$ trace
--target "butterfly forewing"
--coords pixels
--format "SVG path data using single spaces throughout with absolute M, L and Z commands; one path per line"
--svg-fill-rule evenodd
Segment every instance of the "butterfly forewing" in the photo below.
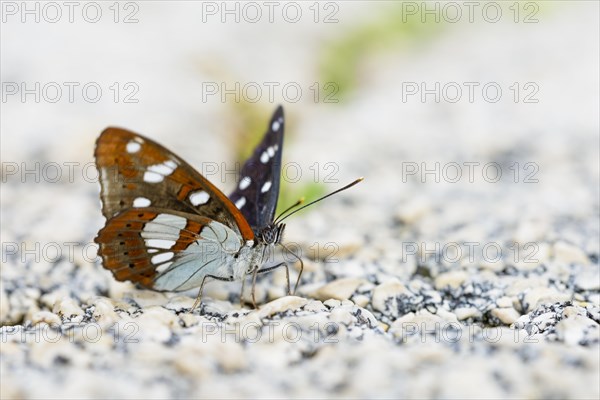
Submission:
M 217 188 L 180 158 L 162 146 L 151 140 L 135 133 L 119 128 L 107 128 L 98 139 L 95 152 L 96 163 L 100 176 L 103 213 L 107 220 L 129 208 L 154 208 L 195 214 L 216 220 L 240 233 L 243 239 L 247 241 L 254 238 L 253 232 L 244 217 L 231 201 Z
M 282 145 L 283 145 L 284 119 L 283 109 L 280 105 L 271 118 L 267 131 L 261 143 L 256 147 L 254 152 L 242 168 L 239 181 L 235 191 L 230 194 L 230 199 L 239 209 L 255 232 L 268 225 L 272 222 L 277 205 L 280 181 Z

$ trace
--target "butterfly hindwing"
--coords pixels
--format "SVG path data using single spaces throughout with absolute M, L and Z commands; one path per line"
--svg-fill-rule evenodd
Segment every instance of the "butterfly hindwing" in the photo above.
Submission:
M 231 201 L 217 188 L 180 158 L 156 142 L 135 133 L 119 128 L 107 128 L 100 136 L 96 145 L 95 156 L 100 178 L 103 213 L 107 220 L 130 208 L 154 208 L 194 214 L 216 220 L 238 232 L 244 240 L 253 240 L 254 234 L 244 217 Z
M 277 204 L 279 192 L 284 126 L 284 118 L 283 109 L 280 105 L 271 118 L 266 134 L 251 156 L 245 163 L 241 170 L 240 179 L 236 188 L 229 196 L 231 200 L 240 210 L 249 224 L 256 231 L 272 223 Z
M 180 291 L 199 286 L 206 275 L 229 277 L 230 271 L 225 267 L 232 254 L 239 250 L 240 242 L 237 235 L 228 227 L 207 217 L 174 211 L 154 208 L 131 208 L 120 213 L 108 221 L 106 225 L 99 233 L 96 241 L 99 245 L 99 253 L 103 259 L 105 268 L 111 270 L 117 280 L 123 281 L 129 280 L 155 290 Z

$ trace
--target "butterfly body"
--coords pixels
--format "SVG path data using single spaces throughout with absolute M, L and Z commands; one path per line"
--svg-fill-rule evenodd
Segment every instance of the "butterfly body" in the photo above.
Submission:
M 95 240 L 98 244 L 104 267 L 112 271 L 117 280 L 134 282 L 146 288 L 161 291 L 182 291 L 203 286 L 207 278 L 226 280 L 242 280 L 247 276 L 270 270 L 283 264 L 261 270 L 271 248 L 280 243 L 285 225 L 274 223 L 274 214 L 278 199 L 284 124 L 283 111 L 280 106 L 274 114 L 264 138 L 244 165 L 235 191 L 228 197 L 179 157 L 150 139 L 120 128 L 107 128 L 100 136 L 96 145 L 95 155 L 101 186 L 102 211 L 107 221 Z

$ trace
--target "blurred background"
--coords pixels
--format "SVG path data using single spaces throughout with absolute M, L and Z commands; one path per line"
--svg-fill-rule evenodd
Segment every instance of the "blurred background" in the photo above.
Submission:
M 2 172 L 1 208 L 3 253 L 0 322 L 7 325 L 21 324 L 56 297 L 40 301 L 39 279 L 79 300 L 114 292 L 110 274 L 77 252 L 78 278 L 69 280 L 50 274 L 59 258 L 20 261 L 23 249 L 57 242 L 59 254 L 69 242 L 93 255 L 92 239 L 102 224 L 93 154 L 95 140 L 106 126 L 124 127 L 154 139 L 190 163 L 227 193 L 236 185 L 236 164 L 244 160 L 259 140 L 276 105 L 283 104 L 287 116 L 280 208 L 305 195 L 309 200 L 364 175 L 362 184 L 288 220 L 287 239 L 309 249 L 313 242 L 336 241 L 341 256 L 361 261 L 330 266 L 326 274 L 307 270 L 304 294 L 332 276 L 407 280 L 416 273 L 430 278 L 457 267 L 501 275 L 522 261 L 441 263 L 426 259 L 404 257 L 403 240 L 416 243 L 494 241 L 503 245 L 536 243 L 541 262 L 557 252 L 553 245 L 561 240 L 593 266 L 590 300 L 598 301 L 597 274 L 599 247 L 599 2 L 584 1 L 470 2 L 328 1 L 272 2 L 148 1 L 51 3 L 6 1 L 2 2 L 1 59 L 2 100 L 0 121 Z M 274 298 L 283 293 L 263 290 L 262 298 Z
M 598 118 L 598 6 L 593 2 L 458 3 L 389 1 L 258 3 L 185 2 L 177 3 L 156 2 L 80 3 L 72 7 L 52 4 L 4 2 L 2 32 L 2 139 L 3 183 L 11 183 L 10 190 L 2 190 L 3 229 L 36 235 L 37 209 L 66 228 L 60 239 L 70 238 L 74 229 L 92 236 L 98 225 L 93 218 L 97 204 L 92 194 L 97 191 L 92 155 L 95 139 L 106 126 L 116 125 L 147 135 L 179 154 L 225 190 L 235 185 L 235 163 L 247 156 L 264 131 L 265 124 L 277 104 L 284 104 L 289 125 L 286 134 L 284 181 L 280 206 L 294 201 L 298 196 L 322 194 L 325 186 L 363 176 L 368 179 L 352 193 L 364 207 L 365 218 L 379 224 L 390 216 L 381 210 L 419 196 L 429 182 L 438 195 L 459 188 L 489 192 L 510 190 L 519 185 L 481 185 L 481 177 L 469 186 L 466 162 L 501 162 L 505 167 L 502 182 L 511 174 L 521 185 L 524 177 L 552 176 L 553 186 L 529 185 L 527 192 L 540 194 L 527 212 L 541 212 L 544 207 L 566 212 L 578 212 L 580 202 L 597 202 Z M 450 161 L 459 163 L 463 176 L 453 186 L 433 181 L 436 177 L 421 175 L 440 162 L 439 173 Z M 566 179 L 581 181 L 580 189 L 566 193 L 559 185 Z M 574 168 L 575 161 L 587 174 L 561 168 Z M 10 204 L 19 209 L 7 212 Z

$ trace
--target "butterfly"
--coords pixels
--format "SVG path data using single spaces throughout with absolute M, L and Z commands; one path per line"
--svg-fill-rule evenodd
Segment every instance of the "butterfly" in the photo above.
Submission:
M 265 135 L 243 167 L 235 190 L 227 196 L 181 158 L 151 139 L 121 128 L 109 127 L 102 132 L 96 143 L 95 158 L 99 175 L 102 210 L 106 223 L 95 238 L 104 267 L 112 272 L 116 280 L 133 282 L 146 289 L 175 292 L 199 288 L 199 293 L 192 310 L 201 302 L 203 288 L 208 278 L 227 281 L 242 280 L 242 295 L 246 276 L 252 275 L 252 304 L 257 308 L 254 292 L 257 275 L 282 267 L 286 270 L 288 296 L 290 292 L 289 269 L 285 262 L 264 268 L 264 264 L 275 245 L 280 245 L 289 251 L 281 242 L 286 225 L 275 218 L 280 184 L 283 138 L 285 123 L 283 109 L 280 105 L 271 118 Z M 298 288 L 303 268 L 302 258 L 295 256 L 300 262 L 300 268 L 294 291 Z M 301 204 L 302 199 L 280 215 Z M 330 195 L 355 184 L 358 180 Z

